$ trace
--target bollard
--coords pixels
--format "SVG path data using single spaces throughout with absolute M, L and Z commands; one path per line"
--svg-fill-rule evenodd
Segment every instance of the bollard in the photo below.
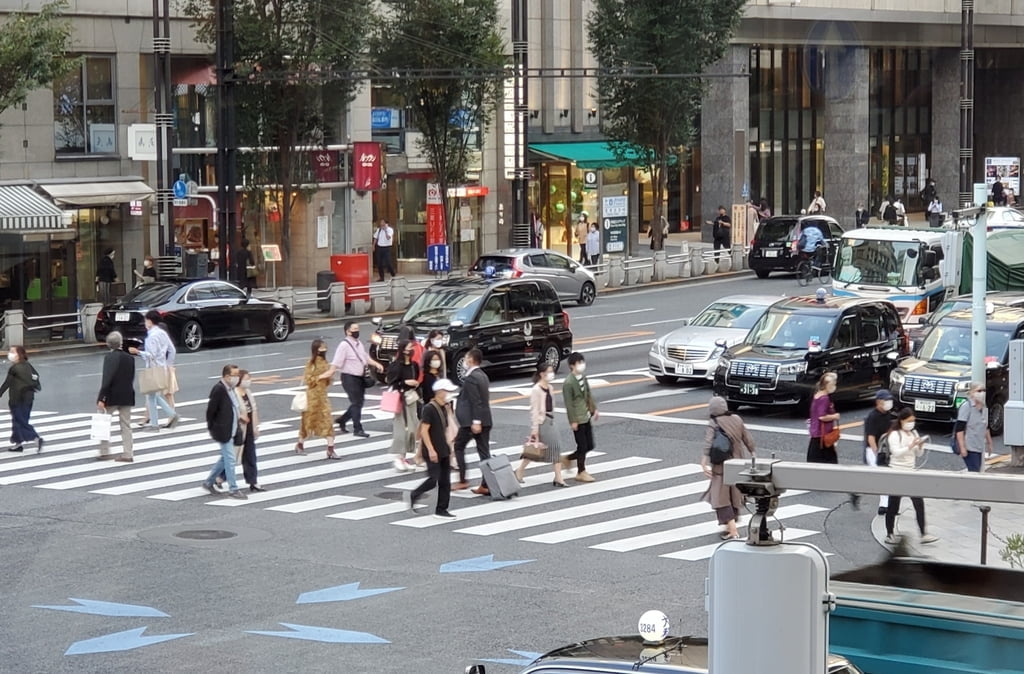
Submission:
M 281 287 L 276 290 L 275 296 L 278 301 L 284 304 L 294 313 L 295 297 L 294 289 L 291 287 Z
M 25 319 L 23 310 L 9 310 L 4 312 L 4 331 L 3 338 L 6 349 L 12 346 L 25 345 Z
M 363 299 L 353 299 L 350 304 L 350 313 L 356 316 L 367 315 L 370 311 L 370 301 Z
M 667 256 L 665 250 L 654 251 L 653 272 L 652 277 L 653 281 L 663 281 L 667 277 L 668 271 L 668 265 L 666 260 Z
M 713 275 L 718 271 L 717 257 L 712 257 L 702 258 L 704 262 L 704 268 L 703 275 Z
M 608 263 L 608 272 L 607 287 L 621 287 L 625 281 L 625 272 L 623 266 L 623 261 L 621 257 L 617 256 L 610 256 L 607 261 Z
M 84 304 L 80 312 L 83 337 L 83 341 L 86 345 L 97 341 L 95 329 L 98 313 L 104 306 L 99 303 Z
M 987 505 L 981 505 L 977 506 L 981 513 L 982 521 L 981 539 L 980 562 L 981 565 L 987 565 L 987 549 L 988 527 L 988 518 L 991 507 Z
M 733 267 L 733 260 L 732 256 L 726 255 L 719 258 L 717 262 L 717 272 L 726 272 L 730 271 Z
M 390 279 L 390 305 L 392 310 L 397 311 L 404 311 L 409 305 L 411 301 L 411 296 L 408 287 L 408 282 L 406 278 L 402 277 L 398 277 Z
M 680 278 L 689 278 L 692 272 L 689 242 L 685 241 L 682 244 L 680 253 L 683 257 L 683 261 L 680 267 L 680 272 L 679 274 Z
M 705 262 L 700 250 L 698 249 L 692 249 L 690 253 L 691 274 L 695 277 L 698 277 L 704 274 L 705 268 Z
M 744 252 L 742 247 L 736 247 L 731 250 L 733 250 L 732 261 L 731 259 L 732 269 L 739 271 L 745 269 L 746 269 L 746 261 Z
M 375 314 L 383 313 L 389 311 L 391 299 L 389 295 L 371 295 L 370 300 L 370 311 Z
M 329 315 L 336 318 L 344 316 L 346 312 L 345 299 L 345 282 L 332 282 L 328 288 Z

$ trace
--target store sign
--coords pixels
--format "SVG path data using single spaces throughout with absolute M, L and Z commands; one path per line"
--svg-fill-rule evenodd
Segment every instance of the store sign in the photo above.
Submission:
M 598 175 L 597 171 L 591 170 L 585 170 L 583 173 L 583 190 L 594 190 L 598 188 Z
M 329 183 L 338 182 L 339 177 L 340 154 L 338 151 L 326 150 L 315 150 L 310 152 L 310 159 L 315 181 L 318 183 Z
M 142 201 L 129 201 L 129 212 L 130 216 L 139 216 L 143 215 L 143 205 Z
M 400 111 L 396 108 L 372 108 L 371 113 L 371 128 L 375 130 L 382 129 L 395 129 L 400 128 Z
M 445 244 L 447 242 L 443 200 L 440 185 L 436 183 L 427 183 L 426 206 L 426 243 L 427 247 Z
M 382 147 L 380 143 L 372 142 L 354 142 L 353 146 L 354 172 L 354 188 L 358 191 L 379 191 L 382 186 Z
M 128 154 L 131 159 L 137 161 L 157 161 L 157 144 L 156 125 L 151 123 L 141 123 L 128 125 Z
M 506 66 L 506 72 L 509 77 L 503 81 L 503 165 L 505 178 L 511 180 L 516 178 L 517 172 L 527 170 L 526 123 L 525 114 L 516 110 L 516 102 L 524 99 L 524 88 L 523 84 L 525 77 L 516 77 L 517 71 L 513 66 Z
M 438 245 L 428 245 L 427 250 L 428 270 L 432 272 L 446 272 L 450 271 L 450 259 L 447 245 L 440 244 Z
M 624 253 L 626 249 L 628 236 L 628 197 L 623 196 L 607 197 L 602 199 L 602 211 L 603 249 L 605 253 Z
M 998 178 L 1003 185 L 1005 190 L 1012 190 L 1015 196 L 1020 196 L 1020 171 L 1021 157 L 985 157 L 985 182 L 991 192 L 991 186 Z

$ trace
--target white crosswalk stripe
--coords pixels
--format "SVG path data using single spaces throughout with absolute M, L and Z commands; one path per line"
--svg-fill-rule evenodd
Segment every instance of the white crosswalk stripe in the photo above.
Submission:
M 235 508 L 258 509 L 294 517 L 325 517 L 344 526 L 346 522 L 374 522 L 411 529 L 439 529 L 447 535 L 516 537 L 523 545 L 580 545 L 605 552 L 655 555 L 669 563 L 706 561 L 720 544 L 714 513 L 702 497 L 709 484 L 698 464 L 670 465 L 659 459 L 595 451 L 589 455 L 587 470 L 598 478 L 592 483 L 573 482 L 571 469 L 565 473 L 571 487 L 553 490 L 551 466 L 531 462 L 519 495 L 509 500 L 492 500 L 463 491 L 451 494 L 455 520 L 442 520 L 409 512 L 403 496 L 427 476 L 422 472 L 398 474 L 391 465 L 390 434 L 373 431 L 367 440 L 344 434 L 336 437 L 338 461 L 325 460 L 325 440 L 308 442 L 304 455 L 295 455 L 296 417 L 262 422 L 258 447 L 260 483 L 270 491 L 247 494 L 248 500 L 212 497 L 201 487 L 217 457 L 216 445 L 209 439 L 200 406 L 190 407 L 192 401 L 182 404 L 183 417 L 175 429 L 162 429 L 157 433 L 134 432 L 135 463 L 96 461 L 96 443 L 89 439 L 89 415 L 34 411 L 33 423 L 47 442 L 41 455 L 28 446 L 24 453 L 0 452 L 0 485 L 22 485 L 55 491 L 80 490 L 107 496 L 125 496 Z M 823 512 L 824 508 L 799 502 L 804 492 L 788 491 L 775 519 L 786 522 L 783 534 L 787 541 L 811 537 L 820 532 L 788 522 Z M 476 454 L 467 452 L 469 482 L 480 482 Z M 522 446 L 492 447 L 492 454 L 516 459 Z M 0 434 L 10 427 L 10 417 L 0 411 Z M 120 451 L 118 430 L 114 423 L 111 450 Z M 428 493 L 421 505 L 428 505 L 435 496 Z M 243 469 L 236 468 L 240 485 Z

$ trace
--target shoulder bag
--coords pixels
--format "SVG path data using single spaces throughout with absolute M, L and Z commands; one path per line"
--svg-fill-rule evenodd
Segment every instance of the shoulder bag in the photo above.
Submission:
M 145 368 L 139 371 L 139 389 L 142 394 L 150 394 L 160 392 L 167 389 L 168 383 L 167 372 L 166 368 L 158 366 L 154 366 Z
M 378 381 L 376 376 L 373 372 L 368 362 L 362 360 L 352 345 L 346 339 L 345 342 L 353 352 L 353 355 L 364 364 L 364 368 L 362 377 L 364 388 L 371 388 L 377 385 Z
M 290 409 L 295 412 L 306 412 L 308 405 L 308 396 L 306 390 L 301 390 L 295 394 L 291 402 Z
M 721 465 L 733 456 L 732 446 L 732 442 L 719 425 L 715 422 L 714 426 L 715 430 L 709 450 L 709 460 L 712 465 Z

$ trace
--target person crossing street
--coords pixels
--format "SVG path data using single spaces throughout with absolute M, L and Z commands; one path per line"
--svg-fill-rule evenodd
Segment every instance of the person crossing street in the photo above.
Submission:
M 201 487 L 216 496 L 221 494 L 215 487 L 216 478 L 223 473 L 229 488 L 228 497 L 245 500 L 247 496 L 238 489 L 236 476 L 234 439 L 239 428 L 240 412 L 238 399 L 234 392 L 239 382 L 239 367 L 230 364 L 223 367 L 221 379 L 211 389 L 206 410 L 207 429 L 211 437 L 219 446 L 219 457 Z
M 466 489 L 469 485 L 467 481 L 467 464 L 464 451 L 470 439 L 474 439 L 479 461 L 490 459 L 489 440 L 492 424 L 492 418 L 489 400 L 489 392 L 490 382 L 487 376 L 480 368 L 483 356 L 479 349 L 474 348 L 469 350 L 465 357 L 468 369 L 463 378 L 462 392 L 456 407 L 456 415 L 459 425 L 459 431 L 454 443 L 454 447 L 459 473 L 459 482 L 453 488 L 457 490 Z M 482 481 L 479 486 L 471 491 L 477 494 L 485 495 L 490 493 L 486 485 Z
M 131 411 L 135 403 L 135 392 L 134 388 L 135 366 L 134 358 L 123 349 L 123 337 L 119 331 L 113 331 L 105 338 L 109 352 L 104 356 L 101 383 L 96 402 L 97 408 L 101 413 L 118 415 L 122 446 L 120 457 L 110 453 L 110 440 L 100 441 L 97 460 L 113 460 L 129 463 L 133 462 L 133 440 L 131 424 Z
M 573 352 L 567 360 L 571 371 L 564 381 L 562 391 L 568 420 L 572 429 L 577 450 L 561 459 L 563 468 L 570 468 L 574 460 L 578 470 L 574 479 L 579 482 L 591 482 L 595 480 L 586 469 L 586 455 L 595 448 L 592 422 L 597 421 L 599 414 L 589 383 L 584 375 L 586 367 L 584 356 L 578 352 Z
M 442 378 L 433 383 L 433 398 L 424 405 L 420 426 L 421 452 L 427 464 L 428 477 L 408 495 L 408 505 L 411 510 L 415 509 L 417 500 L 427 492 L 436 487 L 438 491 L 434 514 L 438 519 L 455 519 L 449 511 L 451 485 L 450 480 L 450 460 L 451 448 L 449 438 L 449 432 L 456 424 L 448 404 L 448 396 L 458 388 L 449 380 Z

